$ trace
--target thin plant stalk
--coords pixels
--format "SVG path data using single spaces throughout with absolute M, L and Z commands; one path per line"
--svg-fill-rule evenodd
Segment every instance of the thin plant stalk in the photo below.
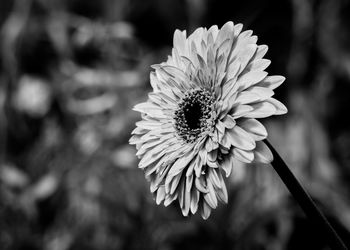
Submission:
M 310 196 L 305 190 L 286 164 L 271 144 L 266 140 L 265 141 L 266 145 L 269 147 L 274 157 L 274 159 L 271 164 L 284 183 L 309 219 L 323 234 L 326 238 L 330 247 L 335 250 L 338 249 L 344 250 L 348 249 L 342 240 L 324 215 L 318 208 L 313 201 Z

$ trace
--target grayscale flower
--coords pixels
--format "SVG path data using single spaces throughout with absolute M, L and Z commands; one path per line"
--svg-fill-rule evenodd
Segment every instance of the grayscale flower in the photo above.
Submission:
M 205 220 L 209 217 L 211 210 L 218 206 L 218 200 L 227 203 L 228 196 L 223 174 L 228 178 L 236 159 L 245 163 L 259 162 L 266 163 L 272 162 L 272 154 L 263 141 L 267 136 L 266 128 L 256 119 L 287 113 L 287 109 L 282 103 L 272 97 L 275 89 L 286 79 L 282 76 L 269 76 L 265 70 L 271 62 L 263 58 L 269 48 L 265 45 L 257 45 L 257 37 L 249 30 L 242 32 L 242 25 L 228 22 L 220 29 L 215 25 L 209 29 L 199 28 L 186 38 L 186 31 L 175 30 L 172 53 L 166 62 L 153 66 L 154 70 L 150 75 L 150 80 L 153 90 L 149 95 L 148 101 L 135 106 L 134 110 L 141 112 L 142 120 L 136 123 L 136 127 L 129 142 L 136 145 L 137 155 L 140 159 L 139 168 L 143 169 L 157 204 L 163 203 L 167 206 L 177 199 L 184 216 L 199 211 Z

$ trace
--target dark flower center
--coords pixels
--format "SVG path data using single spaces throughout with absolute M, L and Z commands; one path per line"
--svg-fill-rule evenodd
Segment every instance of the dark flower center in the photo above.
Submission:
M 184 111 L 185 121 L 186 121 L 189 128 L 193 130 L 199 128 L 200 128 L 201 122 L 200 120 L 203 115 L 203 111 L 201 105 L 201 103 L 196 100 L 194 101 L 196 102 L 190 103 L 185 107 Z
M 212 109 L 214 101 L 213 97 L 208 91 L 200 89 L 201 90 L 195 90 L 186 94 L 186 95 L 179 104 L 179 108 L 175 112 L 174 116 L 175 124 L 175 128 L 178 134 L 187 142 L 194 142 L 200 135 L 202 133 L 206 131 L 212 127 Z

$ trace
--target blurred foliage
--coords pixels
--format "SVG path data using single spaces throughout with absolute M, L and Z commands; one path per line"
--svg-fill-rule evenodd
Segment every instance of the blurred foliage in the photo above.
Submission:
M 284 100 L 290 111 L 287 116 L 265 120 L 270 139 L 308 189 L 311 195 L 349 244 L 350 240 L 350 125 L 348 115 L 350 84 L 350 2 L 345 0 L 334 1 L 322 0 L 248 0 L 244 1 L 212 0 L 149 0 L 145 1 L 129 0 L 0 0 L 0 248 L 4 250 L 39 250 L 162 249 L 328 249 L 316 229 L 311 227 L 300 209 L 269 166 L 235 166 L 233 175 L 227 180 L 229 189 L 229 203 L 218 208 L 207 222 L 198 217 L 183 218 L 176 203 L 168 208 L 155 205 L 141 170 L 137 169 L 135 150 L 127 142 L 139 114 L 130 110 L 137 103 L 146 99 L 150 90 L 149 79 L 150 65 L 164 61 L 172 46 L 172 34 L 176 28 L 192 30 L 199 26 L 221 25 L 227 21 L 243 22 L 245 29 L 252 29 L 259 37 L 259 44 L 269 44 L 268 58 L 273 60 L 268 72 L 287 76 L 287 82 L 277 91 L 278 98 Z

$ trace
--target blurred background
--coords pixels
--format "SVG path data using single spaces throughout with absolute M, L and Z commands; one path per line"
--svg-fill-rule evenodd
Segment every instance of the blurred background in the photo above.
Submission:
M 288 79 L 277 91 L 277 98 L 287 105 L 289 113 L 281 117 L 275 117 L 262 121 L 268 128 L 270 140 L 345 240 L 350 244 L 350 123 L 349 115 L 350 99 L 350 1 L 306 0 L 247 0 L 243 1 L 209 0 L 1 0 L 0 5 L 0 250 L 56 250 L 175 249 L 328 249 L 315 228 L 311 227 L 301 210 L 270 166 L 235 166 L 233 173 L 227 180 L 229 204 L 220 206 L 205 222 L 198 215 L 184 219 L 176 202 L 167 208 L 155 204 L 141 170 L 137 166 L 134 147 L 127 145 L 130 134 L 140 116 L 130 109 L 137 103 L 146 100 L 150 87 L 149 81 L 150 65 L 164 61 L 171 50 L 173 33 L 176 28 L 192 31 L 199 26 L 223 25 L 227 21 L 244 24 L 244 29 L 252 29 L 259 38 L 258 44 L 266 44 L 270 47 L 267 56 L 273 62 L 268 69 L 270 74 L 282 74 Z

